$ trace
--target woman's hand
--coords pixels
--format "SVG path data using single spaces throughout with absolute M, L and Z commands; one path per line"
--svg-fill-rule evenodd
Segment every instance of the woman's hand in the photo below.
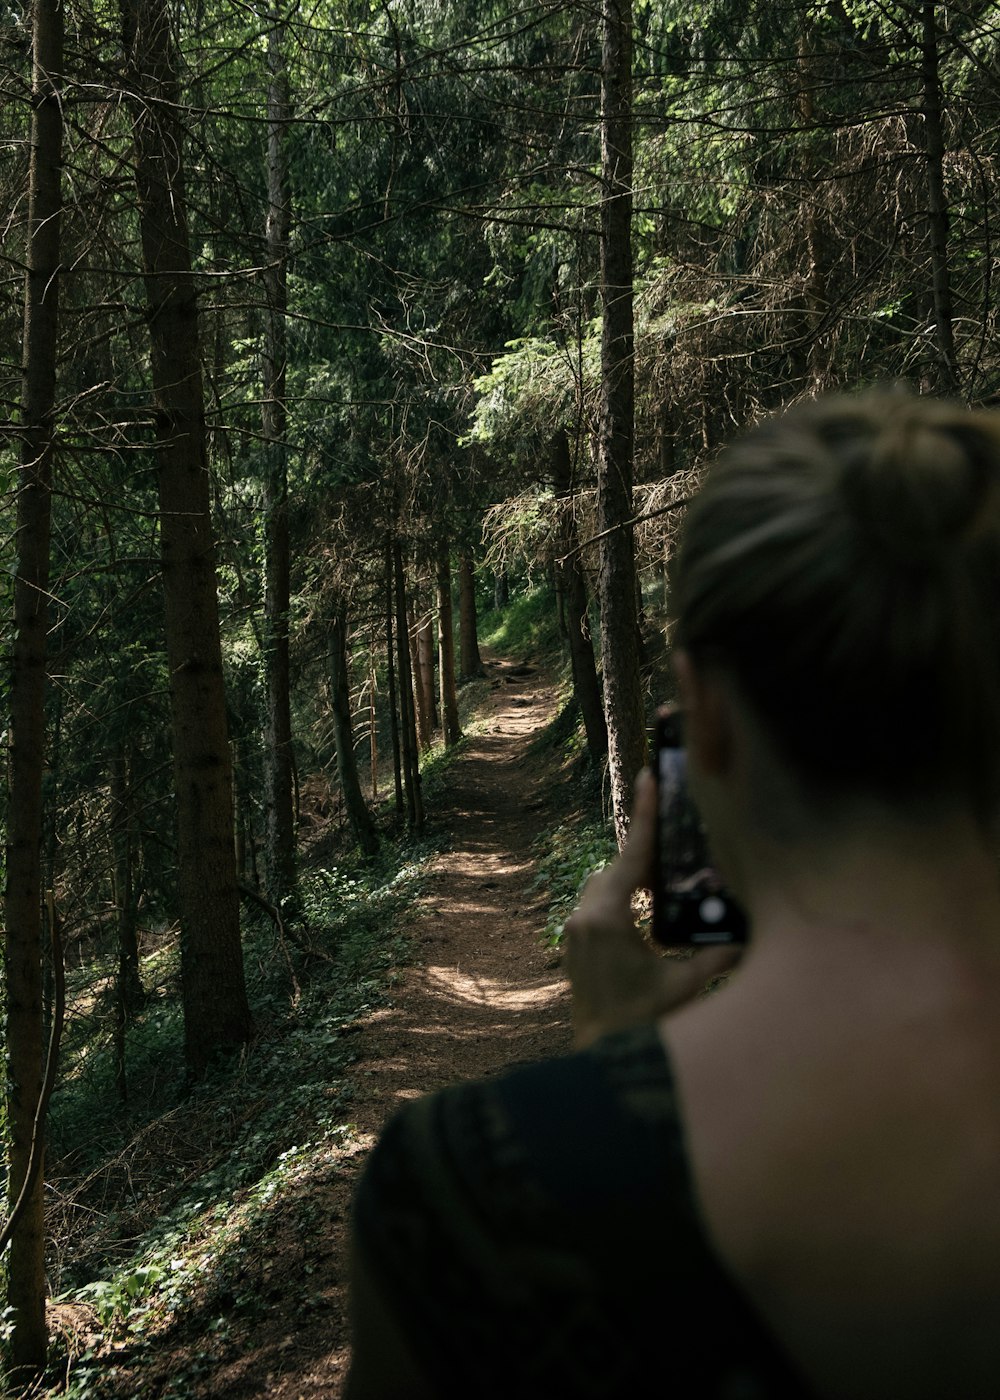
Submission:
M 577 1048 L 584 1048 L 608 1032 L 651 1021 L 697 996 L 711 979 L 735 965 L 742 951 L 738 946 L 726 945 L 699 950 L 689 959 L 667 959 L 657 954 L 636 930 L 631 898 L 637 889 L 651 885 L 655 831 L 656 786 L 648 768 L 639 775 L 626 846 L 613 863 L 589 878 L 579 906 L 567 922 L 567 970 L 571 984 L 574 1037 Z

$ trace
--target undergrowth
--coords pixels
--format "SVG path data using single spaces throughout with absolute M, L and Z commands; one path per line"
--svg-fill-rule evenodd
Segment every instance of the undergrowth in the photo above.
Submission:
M 537 661 L 551 657 L 561 650 L 556 597 L 550 587 L 541 586 L 529 590 L 512 598 L 510 604 L 500 610 L 487 612 L 479 621 L 479 637 L 484 644 L 505 654 L 518 656 L 527 661 Z
M 132 1365 L 165 1324 L 198 1303 L 199 1319 L 213 1336 L 262 1305 L 259 1286 L 241 1283 L 247 1258 L 273 1214 L 302 1197 L 295 1210 L 309 1212 L 305 1182 L 314 1183 L 335 1166 L 352 1137 L 350 1069 L 355 1056 L 352 1033 L 360 1018 L 390 997 L 395 971 L 409 954 L 399 915 L 415 897 L 432 845 L 388 842 L 375 866 L 348 862 L 303 872 L 300 905 L 309 943 L 281 945 L 269 920 L 250 923 L 245 942 L 248 989 L 259 1035 L 237 1064 L 222 1064 L 191 1092 L 185 1092 L 180 1061 L 181 1028 L 174 955 L 159 950 L 144 969 L 152 994 L 128 1037 L 129 1101 L 124 1105 L 116 1098 L 111 1038 L 85 1046 L 78 1028 L 69 1074 L 54 1101 L 50 1135 L 57 1257 L 51 1262 L 58 1304 L 92 1308 L 104 1339 L 90 1338 L 79 1354 L 54 1358 L 71 1400 L 117 1395 L 113 1349 L 127 1347 Z M 185 1395 L 185 1379 L 180 1376 L 166 1395 Z M 431 786 L 443 780 L 441 758 L 430 774 Z
M 548 898 L 548 912 L 543 939 L 551 946 L 558 946 L 562 940 L 565 924 L 577 904 L 584 885 L 591 875 L 608 864 L 617 851 L 614 835 L 605 822 L 588 824 L 561 824 L 547 833 L 536 843 L 538 875 L 533 888 L 545 890 Z
M 210 1373 L 233 1330 L 263 1315 L 287 1280 L 268 1283 L 268 1246 L 280 1222 L 311 1239 L 324 1236 L 317 1187 L 339 1173 L 356 1140 L 351 1114 L 354 1031 L 369 1011 L 386 1002 L 408 950 L 401 914 L 415 897 L 438 835 L 422 843 L 385 841 L 376 863 L 332 859 L 301 874 L 299 937 L 280 937 L 264 914 L 245 922 L 245 964 L 257 1036 L 237 1063 L 222 1064 L 192 1091 L 184 1086 L 177 940 L 166 930 L 143 960 L 146 1006 L 127 1032 L 127 1103 L 119 1098 L 112 1030 L 110 1008 L 113 969 L 90 965 L 72 972 L 75 1005 L 83 1009 L 67 1031 L 64 1078 L 52 1106 L 49 1140 L 55 1257 L 49 1262 L 57 1305 L 91 1320 L 78 1326 L 57 1326 L 49 1384 L 71 1400 L 103 1400 L 141 1393 L 143 1366 L 154 1361 L 166 1327 L 180 1327 L 198 1340 L 158 1398 L 182 1400 Z M 615 846 L 606 824 L 563 822 L 538 843 L 538 888 L 546 889 L 550 905 L 545 938 L 556 945 L 585 878 L 611 858 Z M 558 646 L 554 599 L 544 589 L 515 600 L 486 642 L 524 659 L 536 658 Z M 576 711 L 567 703 L 541 742 L 571 758 L 581 745 Z M 431 814 L 460 747 L 422 759 L 424 796 Z M 471 728 L 490 684 L 486 679 L 462 688 L 462 723 Z M 304 1317 L 323 1302 L 303 1276 L 297 1305 Z

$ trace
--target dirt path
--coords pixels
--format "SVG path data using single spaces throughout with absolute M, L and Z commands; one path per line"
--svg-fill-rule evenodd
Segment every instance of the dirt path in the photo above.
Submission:
M 241 1356 L 212 1377 L 213 1400 L 244 1400 L 264 1394 L 276 1400 L 334 1400 L 341 1395 L 349 1355 L 346 1314 L 346 1247 L 349 1201 L 364 1157 L 389 1113 L 400 1103 L 458 1079 L 489 1075 L 512 1063 L 561 1051 L 569 1044 L 569 1013 L 565 982 L 539 941 L 546 904 L 533 885 L 532 841 L 563 809 L 552 797 L 559 778 L 555 765 L 528 753 L 530 742 L 552 715 L 553 701 L 543 676 L 503 662 L 491 665 L 493 708 L 484 732 L 475 735 L 449 774 L 446 821 L 453 847 L 435 859 L 423 894 L 412 914 L 417 961 L 403 972 L 391 1005 L 373 1014 L 360 1032 L 355 1097 L 350 1107 L 357 1134 L 309 1189 L 316 1222 L 315 1236 L 296 1245 L 293 1258 L 275 1262 L 280 1302 Z

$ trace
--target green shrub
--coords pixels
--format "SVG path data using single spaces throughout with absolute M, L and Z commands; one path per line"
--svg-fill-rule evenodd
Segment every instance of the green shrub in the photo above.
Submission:
M 576 906 L 583 887 L 590 875 L 606 866 L 618 851 L 611 828 L 605 824 L 578 825 L 562 824 L 539 839 L 539 874 L 533 887 L 546 890 L 549 898 L 549 909 L 544 936 L 550 946 L 558 946 L 562 938 L 566 921 Z

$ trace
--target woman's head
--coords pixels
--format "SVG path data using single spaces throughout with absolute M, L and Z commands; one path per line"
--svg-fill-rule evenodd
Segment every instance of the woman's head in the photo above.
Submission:
M 671 575 L 675 641 L 700 665 L 718 667 L 729 677 L 804 790 L 825 801 L 865 794 L 900 806 L 944 798 L 969 804 L 979 820 L 991 820 L 1000 801 L 1000 419 L 940 402 L 883 392 L 810 401 L 757 427 L 723 454 L 689 509 Z

